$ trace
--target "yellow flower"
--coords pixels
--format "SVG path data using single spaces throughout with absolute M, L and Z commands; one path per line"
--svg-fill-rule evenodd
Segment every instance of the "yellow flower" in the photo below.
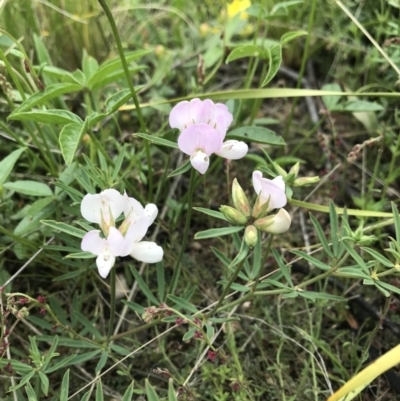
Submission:
M 233 2 L 229 3 L 228 2 L 227 9 L 228 18 L 231 19 L 236 15 L 240 13 L 241 13 L 240 18 L 240 19 L 245 20 L 249 17 L 248 16 L 247 14 L 243 12 L 245 10 L 252 5 L 250 0 L 233 0 Z

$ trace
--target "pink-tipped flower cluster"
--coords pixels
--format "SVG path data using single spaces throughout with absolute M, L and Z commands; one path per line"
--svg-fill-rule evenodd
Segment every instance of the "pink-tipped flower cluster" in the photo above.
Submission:
M 224 141 L 228 128 L 232 122 L 233 117 L 224 104 L 218 103 L 214 104 L 211 100 L 207 99 L 203 101 L 197 98 L 190 101 L 183 101 L 177 104 L 171 111 L 169 118 L 169 123 L 172 128 L 178 128 L 180 131 L 178 142 L 179 149 L 186 154 L 190 156 L 190 160 L 193 167 L 202 174 L 206 172 L 210 163 L 210 156 L 214 153 L 224 158 L 234 160 L 242 158 L 247 154 L 248 146 L 243 142 L 235 140 L 230 140 Z
M 163 257 L 163 249 L 154 242 L 142 241 L 149 227 L 154 221 L 158 213 L 157 205 L 149 204 L 144 208 L 136 199 L 120 194 L 116 189 L 107 189 L 96 195 L 87 194 L 83 199 L 81 205 L 81 214 L 89 222 L 98 224 L 102 230 L 91 230 L 82 238 L 81 249 L 97 256 L 96 263 L 100 276 L 106 278 L 115 263 L 116 257 L 124 257 L 129 255 L 137 260 L 148 263 L 155 263 L 161 261 Z M 123 213 L 125 218 L 117 230 L 115 223 L 118 218 Z

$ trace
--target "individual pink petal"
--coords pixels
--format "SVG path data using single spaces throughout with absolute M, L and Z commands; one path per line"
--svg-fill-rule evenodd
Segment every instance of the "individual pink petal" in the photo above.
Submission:
M 181 134 L 178 139 L 178 145 L 180 150 L 188 155 L 192 155 L 196 150 L 201 150 L 209 156 L 213 153 L 221 149 L 222 145 L 222 140 L 218 132 L 214 128 L 209 125 L 205 124 L 198 124 L 187 127 Z
M 199 150 L 191 155 L 190 160 L 191 163 L 194 169 L 198 171 L 202 174 L 205 174 L 208 168 L 210 163 L 210 159 L 208 155 Z
M 85 251 L 90 252 L 95 255 L 100 255 L 104 250 L 107 246 L 107 242 L 105 238 L 101 238 L 100 235 L 100 230 L 92 230 L 85 234 L 85 235 L 82 239 L 81 243 L 81 247 L 82 251 Z
M 222 139 L 224 139 L 227 131 L 229 127 L 233 120 L 233 116 L 229 111 L 226 105 L 225 105 L 221 103 L 217 103 L 216 105 L 215 103 L 215 114 L 214 121 L 215 127 L 221 135 Z
M 112 226 L 113 227 L 110 227 L 109 233 L 107 239 L 107 243 L 109 251 L 112 255 L 116 257 L 119 256 L 126 256 L 130 253 L 126 253 L 126 251 L 125 240 L 121 232 L 116 228 Z
M 220 156 L 230 160 L 235 160 L 243 158 L 247 153 L 248 152 L 248 148 L 247 144 L 241 141 L 233 140 L 229 140 L 224 142 L 220 151 L 216 152 L 215 153 Z
M 271 180 L 277 186 L 283 191 L 285 191 L 285 183 L 282 176 L 278 176 Z
M 190 121 L 190 106 L 191 108 L 189 101 L 182 101 L 175 105 L 172 109 L 169 116 L 169 123 L 172 129 L 173 128 L 177 128 L 181 131 L 185 129 Z
M 149 221 L 149 226 L 152 224 L 157 216 L 158 212 L 158 209 L 156 205 L 154 204 L 147 204 L 144 210 L 144 214 L 148 217 Z
M 112 267 L 114 266 L 115 262 L 115 257 L 113 256 L 109 253 L 101 253 L 96 259 L 96 263 L 98 270 L 99 274 L 102 278 L 106 278 L 108 275 Z
M 285 232 L 290 228 L 291 222 L 291 218 L 289 214 L 286 210 L 281 208 L 278 212 L 273 218 L 272 224 L 267 227 L 265 231 L 274 234 L 280 234 Z
M 200 101 L 200 103 L 193 104 L 193 105 L 190 110 L 195 109 L 196 113 L 197 114 L 196 119 L 193 119 L 196 125 L 197 124 L 204 123 L 213 126 L 214 124 L 214 106 L 215 108 L 214 102 L 209 99 L 207 99 L 203 101 Z
M 131 257 L 142 262 L 149 263 L 156 263 L 161 261 L 163 257 L 163 249 L 154 242 L 143 241 L 138 243 L 134 244 L 133 248 L 130 254 Z
M 131 224 L 125 236 L 124 242 L 125 242 L 123 254 L 126 255 L 130 254 L 132 248 L 134 244 L 141 241 L 145 235 L 147 231 L 149 224 L 148 225 L 149 220 L 147 216 L 141 216 L 136 221 Z
M 104 220 L 108 225 L 113 220 L 117 219 L 123 211 L 124 207 L 124 202 L 123 197 L 116 189 L 106 189 L 99 194 L 93 195 L 89 194 L 84 197 L 81 203 L 81 214 L 87 221 L 99 224 L 101 223 L 101 216 L 103 215 Z
M 286 194 L 284 189 L 282 189 L 282 184 L 281 180 L 274 181 L 262 177 L 262 173 L 259 171 L 253 171 L 253 185 L 256 193 L 260 194 L 260 198 L 263 204 L 269 200 L 269 205 L 268 210 L 276 209 L 277 208 L 281 208 L 285 206 L 287 202 Z

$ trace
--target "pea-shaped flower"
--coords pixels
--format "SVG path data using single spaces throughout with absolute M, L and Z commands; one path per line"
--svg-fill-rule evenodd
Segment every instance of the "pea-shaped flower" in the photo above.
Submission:
M 101 230 L 91 230 L 82 238 L 81 249 L 97 256 L 96 263 L 100 276 L 106 278 L 114 265 L 117 257 L 124 257 L 129 255 L 137 260 L 148 263 L 155 263 L 161 261 L 163 257 L 163 249 L 154 242 L 142 241 L 149 227 L 153 222 L 159 212 L 155 204 L 149 204 L 144 207 L 135 199 L 128 197 L 125 192 L 124 196 L 114 189 L 107 189 L 99 194 L 93 195 L 88 194 L 82 199 L 81 208 L 82 216 L 87 220 L 100 225 Z M 114 222 L 123 212 L 125 217 L 117 230 Z
M 225 105 L 221 103 L 215 103 L 209 99 L 202 101 L 196 98 L 189 101 L 183 101 L 177 104 L 171 111 L 169 118 L 169 123 L 172 128 L 178 128 L 181 132 L 178 139 L 178 146 L 181 151 L 190 156 L 190 160 L 193 167 L 202 174 L 206 172 L 209 166 L 210 160 L 210 156 L 214 153 L 224 158 L 234 160 L 242 158 L 247 154 L 248 146 L 243 142 L 235 140 L 228 140 L 224 142 L 227 130 L 233 120 L 233 116 Z
M 262 177 L 262 173 L 257 170 L 253 172 L 253 185 L 258 197 L 252 212 L 253 217 L 257 219 L 254 223 L 254 226 L 263 231 L 275 234 L 280 234 L 288 230 L 291 224 L 291 217 L 283 208 L 287 202 L 287 198 L 285 192 L 285 183 L 281 175 L 272 180 Z M 274 209 L 279 209 L 277 213 L 272 215 L 266 215 Z

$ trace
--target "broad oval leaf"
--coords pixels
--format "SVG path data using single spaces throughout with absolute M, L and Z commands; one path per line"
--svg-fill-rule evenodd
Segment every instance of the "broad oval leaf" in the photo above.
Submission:
M 86 124 L 71 123 L 64 126 L 60 133 L 59 142 L 61 151 L 65 161 L 68 166 L 73 162 L 74 157 L 82 136 L 86 129 Z
M 19 180 L 21 181 L 10 182 L 4 183 L 3 187 L 21 194 L 33 196 L 53 196 L 53 192 L 47 184 L 29 180 Z
M 277 134 L 273 131 L 269 129 L 264 127 L 248 126 L 244 126 L 235 129 L 229 132 L 226 137 L 228 139 L 234 139 L 248 141 L 273 145 L 278 146 L 285 146 L 285 142 L 282 137 Z
M 288 43 L 297 38 L 303 36 L 308 35 L 308 32 L 304 31 L 290 31 L 292 32 L 287 32 L 281 36 L 280 41 L 281 45 L 283 46 Z
M 12 170 L 16 162 L 20 156 L 26 149 L 27 148 L 23 147 L 14 151 L 11 153 L 0 162 L 0 185 L 2 185 L 5 181 Z
M 237 47 L 231 51 L 229 55 L 226 60 L 226 64 L 227 64 L 232 61 L 242 58 L 247 57 L 259 57 L 263 58 L 265 54 L 262 49 L 258 46 L 254 45 L 246 45 L 238 47 Z
M 81 118 L 75 114 L 65 110 L 53 109 L 49 110 L 36 110 L 28 112 L 14 113 L 9 117 L 10 120 L 29 121 L 52 124 L 82 123 Z
M 265 86 L 274 78 L 278 71 L 282 62 L 282 49 L 280 45 L 278 45 L 266 50 L 268 55 L 269 61 L 269 66 L 268 71 L 261 86 L 263 87 Z
M 228 227 L 212 229 L 201 231 L 195 234 L 194 239 L 201 239 L 212 238 L 231 234 L 236 233 L 241 231 L 245 228 L 241 226 L 240 227 L 236 226 L 234 227 Z
M 74 83 L 56 83 L 58 84 L 53 84 L 47 87 L 44 91 L 36 93 L 27 99 L 17 108 L 11 114 L 9 118 L 15 114 L 20 113 L 33 107 L 40 104 L 43 104 L 54 98 L 66 93 L 76 92 L 82 89 L 82 86 Z

